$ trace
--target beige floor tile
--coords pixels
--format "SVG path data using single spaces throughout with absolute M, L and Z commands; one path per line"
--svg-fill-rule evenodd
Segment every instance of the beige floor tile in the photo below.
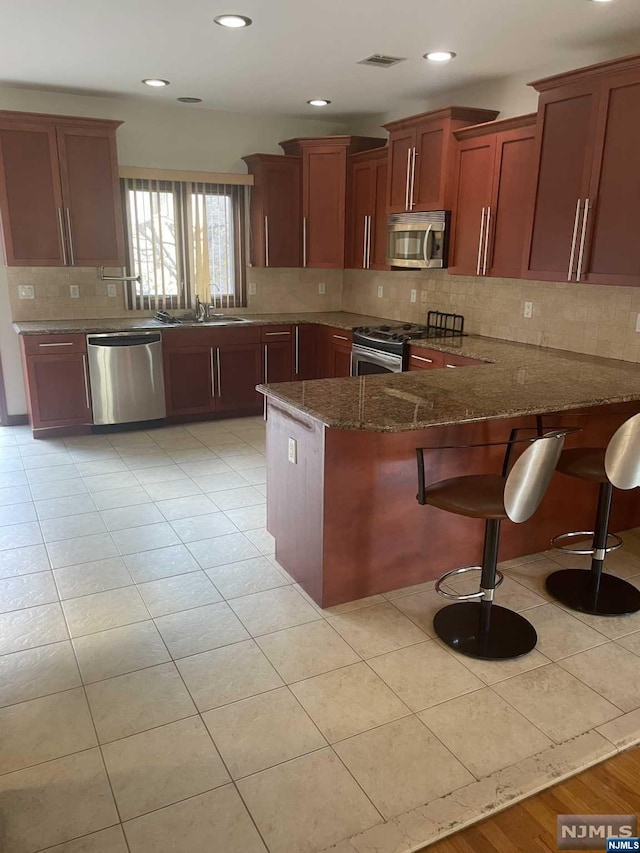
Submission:
M 195 572 L 152 581 L 139 585 L 138 589 L 152 617 L 158 617 L 192 608 L 222 601 L 221 597 L 207 576 L 201 569 Z
M 166 465 L 172 465 L 174 460 L 166 453 L 162 452 L 152 452 L 128 453 L 123 458 L 127 467 L 134 472 L 140 470 L 148 468 L 152 468 L 156 469 Z
M 69 636 L 60 604 L 54 603 L 36 607 L 23 609 L 0 615 L 0 655 L 57 642 L 67 640 Z
M 172 527 L 184 543 L 188 543 L 230 534 L 237 533 L 238 528 L 221 510 L 204 515 L 199 515 L 192 518 L 186 518 L 172 522 Z
M 475 781 L 473 776 L 417 718 L 412 716 L 379 727 L 336 744 L 334 748 L 353 776 L 386 819 L 424 804 Z
M 114 531 L 158 523 L 164 523 L 165 519 L 161 512 L 152 503 L 144 503 L 134 506 L 120 507 L 103 510 L 101 514 L 108 530 Z
M 436 636 L 433 626 L 433 619 L 436 613 L 449 603 L 432 588 L 409 595 L 393 597 L 392 602 L 397 609 L 419 627 L 430 637 Z
M 598 728 L 596 731 L 615 745 L 617 749 L 621 750 L 631 747 L 637 747 L 640 734 L 640 709 L 636 709 L 613 720 Z
M 244 533 L 236 533 L 190 543 L 188 547 L 190 551 L 202 568 L 211 568 L 260 556 L 260 552 L 247 538 Z
M 173 663 L 156 666 L 88 685 L 86 689 L 91 711 L 101 744 L 193 715 L 195 708 Z
M 598 726 L 620 715 L 621 711 L 573 676 L 555 664 L 551 664 L 522 674 L 495 685 L 493 689 L 542 731 L 556 742 L 560 743 Z
M 290 685 L 292 691 L 330 743 L 335 742 L 407 715 L 410 711 L 377 675 L 364 663 L 358 663 Z
M 97 475 L 84 478 L 84 482 L 91 493 L 107 490 L 120 489 L 127 487 L 134 487 L 140 485 L 133 472 L 128 471 L 118 473 Z
M 169 523 L 164 522 L 115 531 L 111 535 L 120 555 L 127 555 L 180 544 L 180 539 Z
M 267 844 L 271 853 L 313 853 L 380 822 L 380 816 L 332 750 L 324 749 L 301 757 L 241 780 L 238 784 L 239 790 Z
M 192 461 L 185 461 L 179 464 L 183 471 L 190 477 L 206 476 L 211 474 L 226 473 L 232 469 L 222 459 L 218 458 L 212 454 L 210 458 Z
M 551 604 L 547 604 L 541 607 L 537 607 L 527 612 L 526 617 L 534 626 L 538 634 L 537 649 L 548 658 L 552 660 L 557 660 L 587 649 L 607 642 L 607 637 L 599 633 L 557 606 Z
M 80 684 L 78 669 L 70 641 L 65 641 L 0 656 L 0 707 L 26 701 L 37 697 L 70 689 Z
M 257 642 L 286 683 L 295 682 L 358 662 L 360 658 L 353 650 L 325 620 L 320 620 L 259 637 Z
M 424 641 L 425 633 L 390 603 L 385 603 L 329 618 L 329 622 L 362 657 L 368 658 Z
M 558 564 L 551 559 L 545 557 L 541 559 L 525 562 L 510 567 L 505 570 L 505 574 L 520 584 L 548 601 L 553 599 L 546 589 L 545 583 L 547 576 L 558 570 Z
M 0 488 L 0 506 L 11 506 L 20 502 L 32 502 L 32 495 L 30 489 L 25 485 L 21 486 L 7 487 Z
M 116 453 L 113 457 L 93 460 L 81 461 L 74 459 L 79 474 L 84 477 L 128 471 L 127 467 Z
M 640 659 L 633 652 L 621 647 L 616 643 L 611 642 L 579 653 L 560 661 L 560 666 L 585 683 L 610 702 L 626 712 L 640 708 Z
M 141 583 L 191 572 L 198 570 L 200 566 L 185 546 L 181 544 L 152 550 L 124 556 L 124 562 L 136 583 Z
M 0 528 L 0 550 L 6 550 L 30 546 L 43 543 L 39 522 L 29 522 L 22 524 L 12 524 Z
M 108 630 L 77 638 L 73 642 L 84 684 L 113 677 L 170 661 L 170 656 L 161 637 L 152 621 L 147 621 Z
M 265 454 L 256 452 L 233 455 L 229 455 L 225 457 L 226 463 L 232 468 L 239 471 L 247 469 L 254 469 L 265 465 Z
M 31 607 L 58 601 L 58 595 L 51 571 L 13 577 L 0 580 L 0 613 L 9 612 L 27 607 Z
M 534 725 L 490 688 L 485 688 L 481 691 L 456 698 L 420 713 L 419 717 L 428 727 L 457 757 L 476 777 L 482 778 L 540 752 L 553 743 Z
M 121 826 L 115 826 L 69 842 L 48 849 L 46 853 L 128 853 Z
M 205 713 L 203 718 L 233 778 L 240 778 L 326 746 L 326 741 L 314 724 L 288 689 L 282 688 L 237 702 Z
M 433 641 L 427 642 L 397 650 L 369 660 L 370 666 L 413 711 L 422 710 L 483 687 L 483 682 L 469 671 L 463 664 Z
M 97 507 L 91 497 L 87 494 L 81 494 L 64 497 L 59 497 L 43 500 L 36 501 L 35 505 L 38 516 L 40 520 L 47 520 L 61 517 L 78 515 L 88 513 L 95 512 Z
M 37 521 L 37 517 L 34 504 L 25 502 L 17 503 L 10 505 L 0 506 L 0 526 L 6 526 L 21 523 L 25 523 Z
M 519 612 L 548 603 L 546 599 L 519 583 L 511 577 L 505 576 L 503 583 L 495 591 L 495 603 L 505 608 Z M 478 591 L 480 575 L 478 572 L 458 580 L 451 581 L 448 585 L 454 592 L 466 594 Z
M 168 522 L 182 519 L 189 518 L 201 515 L 206 515 L 217 510 L 216 504 L 207 496 L 203 494 L 187 496 L 157 502 L 156 505 Z
M 275 538 L 264 528 L 251 529 L 246 531 L 245 534 L 250 541 L 257 547 L 260 552 L 266 555 L 275 555 Z
M 34 853 L 48 847 L 118 823 L 118 817 L 99 749 L 92 749 L 0 777 L 0 801 L 11 804 L 3 812 L 3 838 L 7 851 L 19 853 Z
M 385 603 L 386 599 L 381 595 L 372 595 L 360 599 L 321 609 L 322 613 L 327 616 L 336 615 L 362 609 L 377 604 Z
M 135 477 L 141 485 L 186 479 L 187 475 L 180 467 L 174 464 L 164 465 L 156 467 L 145 468 L 136 470 Z
M 259 492 L 257 488 L 250 486 L 246 486 L 225 491 L 217 491 L 213 499 L 215 503 L 221 510 L 225 511 L 265 504 L 265 497 Z
M 239 530 L 244 531 L 266 527 L 266 504 L 260 505 L 250 506 L 234 509 L 226 510 L 226 515 L 234 524 Z
M 200 488 L 204 493 L 213 493 L 213 499 L 215 502 L 215 493 L 219 491 L 224 491 L 247 486 L 247 480 L 238 472 L 229 469 L 228 472 L 218 473 L 199 476 L 197 475 L 192 479 Z
M 242 561 L 206 570 L 208 576 L 225 599 L 235 598 L 257 592 L 288 585 L 290 581 L 265 557 L 260 557 L 249 560 Z
M 177 464 L 179 464 L 202 461 L 210 461 L 218 458 L 216 454 L 203 445 L 198 446 L 200 447 L 177 449 L 167 448 L 169 457 Z
M 184 680 L 200 712 L 205 711 L 284 686 L 283 682 L 264 655 L 252 639 L 178 660 L 177 665 Z
M 0 552 L 0 578 L 10 577 L 44 571 L 49 569 L 50 565 L 46 550 L 43 544 L 42 544 Z
M 253 637 L 313 621 L 321 617 L 290 585 L 233 599 L 228 603 Z
M 68 451 L 64 450 L 62 452 L 46 453 L 23 453 L 22 457 L 25 469 L 34 469 L 64 466 L 71 463 L 72 459 Z
M 110 534 L 105 533 L 86 536 L 75 539 L 70 539 L 49 543 L 47 549 L 52 567 L 59 568 L 114 557 L 118 555 L 116 547 Z
M 637 632 L 623 637 L 618 640 L 618 644 L 631 651 L 635 654 L 640 656 L 640 632 Z
M 266 853 L 266 849 L 243 803 L 234 786 L 228 785 L 135 819 L 125 824 L 125 831 L 131 853 L 207 853 Z
M 200 717 L 195 716 L 104 745 L 103 752 L 108 773 L 122 820 L 127 820 L 218 787 L 230 781 L 229 776 Z
M 75 495 L 88 494 L 88 490 L 83 480 L 77 476 L 77 471 L 70 479 L 57 481 L 36 483 L 31 482 L 29 485 L 34 501 L 46 500 Z
M 83 688 L 75 688 L 71 690 L 35 699 L 0 709 L 0 774 L 7 773 L 97 746 L 96 737 Z
M 640 631 L 640 612 L 621 616 L 601 616 L 589 614 L 571 610 L 563 607 L 574 617 L 605 636 L 610 639 L 618 639 L 638 631 Z
M 63 600 L 106 591 L 133 585 L 133 580 L 120 557 L 114 557 L 106 559 L 62 568 L 54 570 L 55 579 L 60 595 Z
M 167 500 L 182 497 L 198 495 L 202 495 L 202 490 L 192 479 L 184 479 L 165 482 L 150 483 L 145 484 L 145 490 L 150 497 L 155 501 Z
M 62 603 L 71 636 L 76 637 L 149 619 L 149 614 L 135 586 L 129 586 L 66 600 Z
M 464 655 L 456 655 L 456 659 L 486 684 L 491 685 L 511 677 L 548 664 L 550 660 L 538 651 L 534 650 L 516 659 L 491 661 L 471 658 Z M 440 640 L 436 638 L 435 642 L 450 654 L 452 650 Z
M 173 658 L 180 658 L 239 642 L 248 638 L 249 634 L 226 603 L 222 602 L 203 606 L 156 618 L 156 624 Z
M 265 484 L 267 476 L 266 465 L 262 465 L 253 468 L 243 469 L 239 472 L 246 482 L 252 485 Z
M 104 511 L 119 508 L 137 506 L 150 503 L 151 499 L 144 488 L 140 485 L 94 492 L 92 497 L 95 504 L 99 510 Z

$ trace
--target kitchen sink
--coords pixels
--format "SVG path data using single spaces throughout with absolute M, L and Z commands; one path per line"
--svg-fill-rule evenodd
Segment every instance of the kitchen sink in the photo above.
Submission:
M 251 322 L 245 318 L 244 318 L 233 315 L 221 315 L 214 315 L 202 321 L 202 325 L 214 324 L 237 323 Z

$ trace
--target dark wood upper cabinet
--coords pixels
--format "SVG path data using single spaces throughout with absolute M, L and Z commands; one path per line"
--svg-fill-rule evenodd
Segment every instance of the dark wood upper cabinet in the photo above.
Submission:
M 303 266 L 314 268 L 345 268 L 346 212 L 347 176 L 348 156 L 353 153 L 383 146 L 385 141 L 381 139 L 347 136 L 334 136 L 317 138 L 299 138 L 279 143 L 287 155 L 302 156 L 302 224 Z
M 534 170 L 535 114 L 469 127 L 457 132 L 457 150 L 455 176 L 455 195 L 449 272 L 456 274 L 504 277 L 517 277 L 521 276 L 522 258 L 532 197 Z
M 250 174 L 254 175 L 254 183 L 251 194 L 250 216 L 251 228 L 250 252 L 252 265 L 260 267 L 302 267 L 301 192 L 302 157 L 288 157 L 283 155 L 255 154 L 243 158 Z
M 11 266 L 120 265 L 124 264 L 124 238 L 119 190 L 115 134 L 120 122 L 4 111 L 0 113 L 0 211 L 7 264 Z
M 463 127 L 493 120 L 499 115 L 496 111 L 461 107 L 451 107 L 409 117 L 383 125 L 389 132 L 389 167 L 387 185 L 387 213 L 399 213 L 450 209 L 452 205 L 453 186 L 454 144 L 453 132 Z
M 387 232 L 386 199 L 388 159 L 389 150 L 386 147 L 350 156 L 350 162 L 347 203 L 348 218 L 347 241 L 345 264 L 349 268 L 372 269 L 388 269 L 386 262 Z

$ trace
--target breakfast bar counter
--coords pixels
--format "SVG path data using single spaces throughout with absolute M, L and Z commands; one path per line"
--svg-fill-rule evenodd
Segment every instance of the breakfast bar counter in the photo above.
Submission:
M 431 339 L 411 343 L 476 359 L 485 363 L 454 370 L 441 369 L 259 386 L 267 401 L 267 527 L 276 539 L 276 558 L 318 604 L 327 607 L 431 580 L 449 569 L 478 563 L 482 552 L 483 523 L 417 504 L 416 446 L 433 448 L 427 455 L 427 483 L 471 473 L 499 473 L 505 447 L 446 450 L 445 446 L 507 441 L 512 427 L 534 429 L 540 415 L 544 427 L 577 426 L 581 431 L 569 437 L 567 446 L 603 446 L 621 422 L 640 409 L 640 370 L 636 364 L 474 336 L 455 341 Z M 548 549 L 551 537 L 567 530 L 592 530 L 597 484 L 576 486 L 569 478 L 557 473 L 538 512 L 526 524 L 504 525 L 500 558 L 506 560 Z M 611 529 L 623 530 L 640 524 L 640 502 L 635 491 L 616 493 Z

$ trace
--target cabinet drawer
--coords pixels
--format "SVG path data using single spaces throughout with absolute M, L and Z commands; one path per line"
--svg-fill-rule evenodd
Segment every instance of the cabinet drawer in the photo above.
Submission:
M 477 365 L 487 363 L 480 360 L 466 357 L 443 353 L 444 368 L 453 368 Z
M 445 354 L 441 352 L 425 348 L 417 347 L 410 347 L 408 370 L 413 370 L 434 369 L 443 367 Z
M 177 327 L 164 330 L 162 332 L 163 350 L 171 350 L 196 347 L 210 347 L 215 346 L 215 330 L 210 327 L 194 328 L 190 327 L 186 328 Z
M 261 327 L 262 339 L 263 342 L 284 341 L 291 339 L 293 334 L 292 325 L 269 325 Z
M 29 355 L 49 355 L 69 353 L 86 353 L 86 336 L 83 334 L 51 334 L 49 335 L 23 335 L 24 352 Z
M 351 347 L 353 336 L 353 331 L 330 327 L 327 330 L 328 336 L 330 341 L 339 346 Z

